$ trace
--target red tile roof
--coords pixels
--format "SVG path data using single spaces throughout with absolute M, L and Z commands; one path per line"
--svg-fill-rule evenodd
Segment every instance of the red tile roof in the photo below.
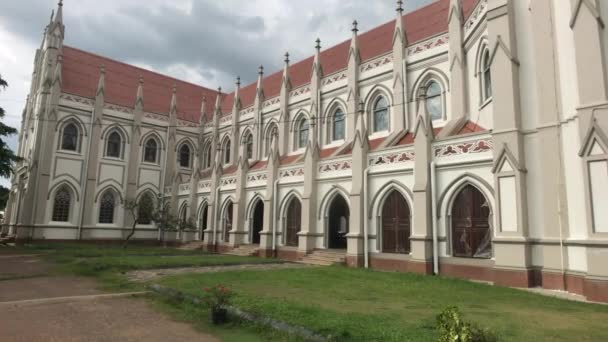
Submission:
M 139 78 L 142 75 L 144 82 L 144 111 L 167 115 L 169 114 L 172 95 L 172 87 L 176 84 L 177 92 L 177 100 L 178 118 L 193 122 L 199 122 L 202 99 L 206 95 L 209 110 L 207 115 L 211 116 L 217 92 L 206 88 L 169 77 L 160 74 L 67 46 L 63 46 L 62 92 L 89 98 L 95 97 L 100 74 L 100 66 L 104 66 L 106 71 L 105 80 L 105 102 L 117 105 L 133 108 L 135 104 Z
M 283 157 L 280 161 L 280 165 L 288 165 L 296 162 L 302 155 L 303 154 L 299 154 L 297 155 L 290 155 Z
M 101 64 L 106 67 L 106 102 L 129 107 L 134 107 L 139 75 L 144 77 L 144 110 L 167 115 L 170 108 L 172 85 L 177 84 L 178 115 L 180 119 L 197 122 L 200 116 L 200 108 L 203 94 L 211 107 L 215 103 L 216 91 L 182 81 L 73 48 L 64 45 L 63 88 L 64 92 L 89 98 L 94 98 Z M 447 31 L 448 27 L 447 19 L 450 0 L 439 0 L 429 5 L 421 8 L 402 17 L 409 45 Z M 394 19 L 386 23 L 359 35 L 360 55 L 363 62 L 391 51 L 394 28 Z M 328 75 L 346 68 L 350 43 L 350 38 L 321 52 L 320 59 L 324 75 Z M 301 61 L 293 64 L 289 68 L 289 75 L 293 89 L 309 83 L 312 70 L 313 57 L 309 57 Z M 270 98 L 277 96 L 280 92 L 282 80 L 282 70 L 263 78 L 263 86 L 265 97 Z M 256 95 L 257 81 L 239 89 L 242 109 L 252 105 Z M 222 98 L 221 112 L 225 114 L 231 112 L 234 101 L 234 92 Z M 471 14 L 479 0 L 463 0 L 463 9 L 465 18 Z
M 468 122 L 461 128 L 459 132 L 454 135 L 460 135 L 474 133 L 484 132 L 488 131 L 484 128 L 470 121 L 466 121 Z
M 258 161 L 256 162 L 250 166 L 251 171 L 252 170 L 256 170 L 263 169 L 266 167 L 267 163 L 267 161 Z
M 439 0 L 405 15 L 402 18 L 408 41 L 410 45 L 447 31 L 448 29 L 449 0 Z M 358 36 L 361 61 L 364 62 L 392 51 L 392 40 L 396 21 L 392 20 Z M 324 75 L 329 75 L 346 68 L 351 38 L 321 52 L 320 59 Z M 311 56 L 290 66 L 289 72 L 292 88 L 297 88 L 310 82 L 314 57 Z M 283 72 L 282 70 L 265 77 L 263 83 L 264 94 L 267 99 L 279 95 Z M 241 101 L 243 108 L 250 106 L 254 102 L 257 85 L 257 81 L 241 89 Z M 479 0 L 463 0 L 463 10 L 465 19 L 471 14 Z M 221 112 L 226 113 L 225 109 L 231 110 L 234 99 L 226 98 Z

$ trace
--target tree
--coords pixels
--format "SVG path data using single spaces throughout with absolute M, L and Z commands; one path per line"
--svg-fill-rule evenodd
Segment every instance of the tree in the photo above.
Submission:
M 130 233 L 126 238 L 122 247 L 126 248 L 130 239 L 134 236 L 136 227 L 143 219 L 154 222 L 161 233 L 161 241 L 165 242 L 164 236 L 166 231 L 173 231 L 191 227 L 192 222 L 181 222 L 171 214 L 168 199 L 159 194 L 158 197 L 158 201 L 156 205 L 147 201 L 138 201 L 134 199 L 129 199 L 125 200 L 123 207 L 128 214 L 132 216 L 133 222 Z
M 0 210 L 4 209 L 6 207 L 8 200 L 9 195 L 11 190 L 3 186 L 0 186 Z
M 15 162 L 21 160 L 8 146 L 3 138 L 17 133 L 17 130 L 14 128 L 6 125 L 1 121 L 4 117 L 5 113 L 4 109 L 0 106 L 0 176 L 8 178 L 11 176 L 13 171 L 12 167 Z M 3 90 L 9 85 L 0 75 L 0 89 Z

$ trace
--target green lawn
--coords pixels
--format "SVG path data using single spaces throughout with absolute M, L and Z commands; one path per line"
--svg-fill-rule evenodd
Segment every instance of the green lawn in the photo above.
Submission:
M 435 316 L 445 308 L 456 304 L 467 319 L 494 330 L 503 341 L 608 341 L 608 306 L 579 303 L 542 296 L 518 290 L 473 283 L 465 281 L 410 274 L 388 273 L 337 267 L 293 269 L 182 275 L 163 279 L 161 284 L 200 296 L 202 286 L 222 284 L 234 289 L 237 294 L 234 304 L 248 311 L 259 313 L 294 324 L 307 327 L 325 335 L 331 335 L 345 341 L 436 341 Z

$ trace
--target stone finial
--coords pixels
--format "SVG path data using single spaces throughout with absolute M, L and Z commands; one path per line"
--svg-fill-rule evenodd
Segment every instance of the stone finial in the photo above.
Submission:
M 316 40 L 316 44 L 315 48 L 318 50 L 322 49 L 321 48 L 321 41 L 318 37 Z
M 284 56 L 285 56 L 285 58 L 284 62 L 287 64 L 290 62 L 289 57 L 290 57 L 289 52 L 286 52 Z
M 260 65 L 258 69 L 258 73 L 260 76 L 264 74 L 264 69 L 263 65 Z
M 358 112 L 361 114 L 363 114 L 364 110 L 364 104 L 363 100 L 361 100 L 358 105 Z
M 172 87 L 172 92 L 174 95 L 177 91 L 177 85 L 174 83 Z
M 221 95 L 222 91 L 222 88 L 223 87 L 219 86 L 217 91 L 219 92 L 217 93 Z
M 101 74 L 105 74 L 106 72 L 105 65 L 102 64 L 100 67 L 100 72 Z
M 241 79 L 240 76 L 237 76 L 236 81 L 236 86 L 239 87 L 240 87 L 241 83 Z
M 401 0 L 397 0 L 397 7 L 396 11 L 400 14 L 402 14 L 404 10 L 403 7 L 403 1 Z
M 352 32 L 354 33 L 358 32 L 358 24 L 357 20 L 354 20 L 352 24 Z
M 144 83 L 144 81 L 143 74 L 142 76 L 140 73 L 138 82 L 140 85 Z

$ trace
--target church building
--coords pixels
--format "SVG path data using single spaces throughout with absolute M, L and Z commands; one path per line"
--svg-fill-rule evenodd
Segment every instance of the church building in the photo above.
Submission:
M 124 207 L 125 201 L 168 205 L 168 210 L 189 228 L 165 233 L 148 217 L 138 217 L 134 239 L 154 241 L 164 238 L 180 244 L 198 241 L 208 250 L 222 253 L 238 251 L 290 260 L 339 260 L 350 266 L 468 278 L 506 286 L 555 288 L 586 296 L 588 300 L 608 302 L 608 29 L 608 3 L 598 0 L 439 0 L 406 15 L 401 1 L 397 1 L 395 19 L 363 33 L 355 21 L 341 44 L 325 48 L 320 40 L 310 43 L 311 57 L 296 62 L 277 50 L 277 58 L 284 59 L 284 68 L 268 75 L 261 66 L 255 83 L 229 85 L 229 93 L 188 83 L 65 45 L 62 1 L 48 26 L 35 58 L 30 92 L 23 114 L 18 153 L 24 160 L 16 164 L 3 230 L 21 240 L 64 240 L 101 241 L 125 239 L 136 219 Z

